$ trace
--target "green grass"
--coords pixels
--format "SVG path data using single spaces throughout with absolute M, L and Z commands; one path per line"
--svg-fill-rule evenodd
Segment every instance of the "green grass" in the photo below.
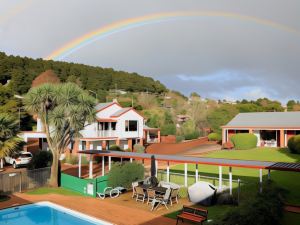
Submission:
M 81 194 L 80 193 L 69 190 L 62 188 L 57 188 L 43 187 L 41 188 L 40 188 L 32 190 L 26 192 L 27 194 L 36 195 L 53 194 L 57 194 L 71 196 L 81 196 Z
M 210 153 L 202 157 L 222 158 L 231 159 L 253 160 L 281 162 L 300 162 L 300 155 L 292 154 L 286 149 L 268 148 L 256 148 L 249 150 L 233 150 L 231 151 L 221 150 Z M 271 171 L 271 179 L 279 186 L 287 190 L 286 201 L 287 203 L 300 205 L 300 173 L 295 172 L 277 171 Z M 233 168 L 233 179 L 240 179 L 244 182 L 241 186 L 241 193 L 240 197 L 241 201 L 255 196 L 259 189 L 259 169 Z M 214 185 L 218 186 L 218 177 L 219 171 L 218 166 L 204 165 L 198 165 L 200 180 L 205 180 L 213 183 L 213 180 L 202 179 L 201 176 L 207 176 L 216 177 Z M 208 207 L 210 216 L 209 219 L 213 219 L 225 213 L 231 207 L 227 206 L 218 206 Z M 288 225 L 297 224 L 300 218 L 300 215 L 295 214 L 285 213 L 282 223 Z M 183 184 L 183 176 L 170 175 L 171 182 Z M 180 164 L 171 168 L 170 172 L 183 173 L 184 165 Z M 195 164 L 188 164 L 188 174 L 194 175 L 195 171 Z M 228 178 L 229 167 L 223 167 L 223 178 Z M 188 185 L 195 183 L 195 177 L 188 177 Z M 267 181 L 267 171 L 263 169 L 263 179 Z M 168 217 L 175 218 L 177 213 L 177 212 L 166 215 Z M 233 183 L 233 193 L 236 193 L 237 184 Z M 165 175 L 161 175 L 161 179 L 165 179 Z
M 300 162 L 300 155 L 293 154 L 289 153 L 287 149 L 265 148 L 257 148 L 249 150 L 237 150 L 227 151 L 223 150 L 212 152 L 204 157 L 233 159 L 241 159 L 254 160 L 269 161 L 292 162 Z M 287 198 L 287 202 L 293 204 L 300 204 L 300 182 L 296 182 L 300 179 L 300 173 L 295 172 L 277 171 L 271 171 L 271 179 L 279 186 L 288 190 Z M 259 169 L 236 168 L 232 168 L 233 175 L 233 179 L 241 179 L 244 183 L 241 188 L 241 199 L 253 196 L 258 190 L 259 174 Z M 219 173 L 218 166 L 204 165 L 198 165 L 201 180 L 201 175 L 211 176 L 217 178 Z M 171 168 L 171 172 L 183 173 L 184 165 L 177 165 Z M 194 174 L 195 168 L 195 164 L 188 164 L 188 174 Z M 229 167 L 223 167 L 223 177 L 228 178 Z M 172 181 L 178 182 L 183 184 L 183 178 L 174 177 Z M 263 179 L 267 180 L 267 171 L 263 169 Z M 188 183 L 191 184 L 195 182 L 194 178 L 190 177 L 189 176 Z M 216 180 L 215 185 L 218 185 L 218 180 Z M 233 184 L 233 188 L 235 188 L 237 184 Z
M 285 212 L 281 222 L 283 223 L 281 224 L 292 225 L 299 225 L 300 218 L 300 214 L 293 213 L 287 212 Z

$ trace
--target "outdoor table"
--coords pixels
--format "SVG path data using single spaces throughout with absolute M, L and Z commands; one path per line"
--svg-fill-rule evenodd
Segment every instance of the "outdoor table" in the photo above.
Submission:
M 167 189 L 168 188 L 162 187 L 155 187 L 151 188 L 156 191 L 155 192 L 162 194 L 165 194 Z

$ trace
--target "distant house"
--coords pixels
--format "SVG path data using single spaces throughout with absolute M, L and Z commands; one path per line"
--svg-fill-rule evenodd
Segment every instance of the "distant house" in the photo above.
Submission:
M 104 150 L 109 149 L 111 145 L 117 145 L 124 149 L 133 149 L 134 144 L 143 144 L 147 143 L 160 142 L 160 129 L 147 127 L 144 122 L 144 117 L 137 112 L 132 108 L 124 108 L 115 101 L 96 105 L 96 121 L 90 124 L 86 124 L 83 130 L 80 131 L 81 137 L 75 142 L 74 151 L 91 149 L 98 150 Z M 30 143 L 33 138 L 36 142 L 38 141 L 40 149 L 45 149 L 48 147 L 46 142 L 45 135 L 41 121 L 37 118 L 37 131 L 28 131 L 23 132 L 23 137 L 26 143 Z M 26 147 L 30 147 L 28 144 Z
M 187 115 L 177 115 L 176 118 L 178 123 L 183 123 L 187 121 L 187 119 L 188 121 L 190 117 Z
M 237 133 L 252 133 L 257 136 L 258 139 L 257 146 L 280 147 L 286 147 L 289 139 L 290 138 L 295 135 L 300 134 L 300 112 L 259 112 L 255 113 L 240 113 L 226 125 L 222 127 L 222 142 L 225 143 L 229 141 L 231 136 Z

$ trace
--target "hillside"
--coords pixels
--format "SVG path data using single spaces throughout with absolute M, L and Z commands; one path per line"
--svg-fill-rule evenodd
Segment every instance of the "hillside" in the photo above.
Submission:
M 99 98 L 103 98 L 106 94 L 105 92 L 110 89 L 118 88 L 127 91 L 137 92 L 146 91 L 152 93 L 162 93 L 167 91 L 166 87 L 158 81 L 156 81 L 152 78 L 143 76 L 136 73 L 130 73 L 122 71 L 116 71 L 110 68 L 105 68 L 65 62 L 58 62 L 50 60 L 48 61 L 41 59 L 34 59 L 26 57 L 12 56 L 8 56 L 4 53 L 0 51 L 0 83 L 5 84 L 7 80 L 11 80 L 9 85 L 15 94 L 23 94 L 27 92 L 31 86 L 32 81 L 41 73 L 47 70 L 53 70 L 62 82 L 69 81 L 76 81 L 82 88 L 95 91 L 97 92 Z

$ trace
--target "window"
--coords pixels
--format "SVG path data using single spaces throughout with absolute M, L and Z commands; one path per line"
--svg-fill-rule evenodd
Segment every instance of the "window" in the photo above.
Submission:
M 137 129 L 138 121 L 132 120 L 126 120 L 125 123 L 125 131 L 137 131 Z
M 112 130 L 116 130 L 116 122 L 112 122 L 111 124 L 111 128 Z

